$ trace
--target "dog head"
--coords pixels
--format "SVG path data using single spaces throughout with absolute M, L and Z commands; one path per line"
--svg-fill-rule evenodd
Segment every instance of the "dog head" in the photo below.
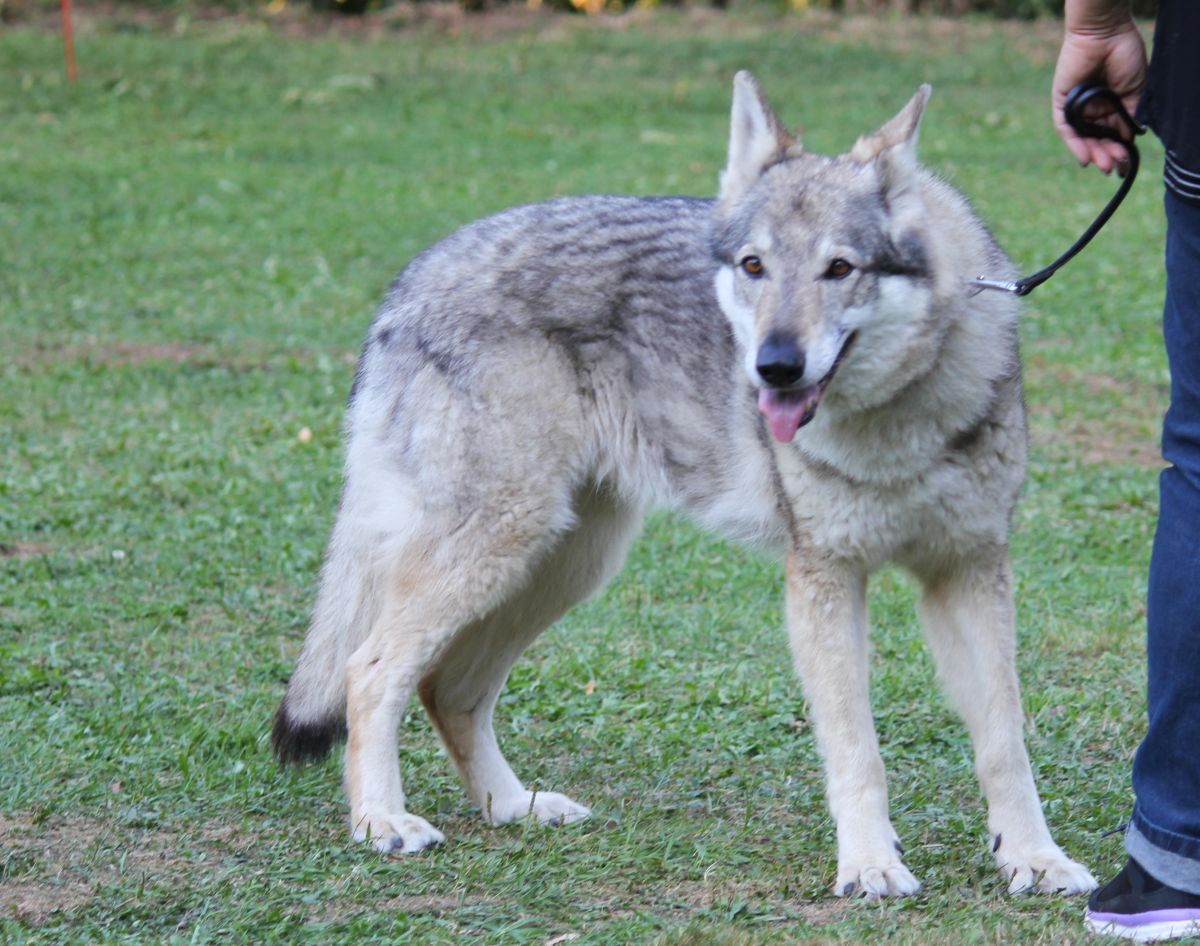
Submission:
M 716 280 L 717 296 L 743 350 L 745 372 L 759 391 L 759 406 L 777 440 L 788 442 L 814 415 L 824 397 L 860 407 L 882 402 L 901 385 L 899 363 L 910 363 L 919 336 L 927 335 L 933 268 L 921 176 L 916 157 L 918 128 L 931 88 L 923 85 L 903 109 L 874 133 L 861 137 L 848 153 L 834 158 L 808 153 L 781 125 L 749 72 L 735 77 L 728 164 L 722 174 L 713 235 L 714 250 L 720 264 Z

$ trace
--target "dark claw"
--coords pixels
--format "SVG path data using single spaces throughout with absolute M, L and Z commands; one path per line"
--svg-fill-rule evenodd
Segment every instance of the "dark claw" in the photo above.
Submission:
M 992 850 L 994 854 L 998 851 L 1001 845 L 1002 838 L 1002 834 L 998 833 L 995 838 Z
M 902 857 L 904 856 L 904 850 L 900 840 L 894 841 L 894 846 L 898 854 Z
M 850 897 L 856 891 L 858 886 L 856 882 L 849 882 L 844 887 L 842 891 L 842 897 Z

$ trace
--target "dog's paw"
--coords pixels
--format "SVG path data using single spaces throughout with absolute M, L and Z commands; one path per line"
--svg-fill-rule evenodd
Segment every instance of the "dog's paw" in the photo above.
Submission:
M 920 884 L 912 874 L 898 858 L 880 859 L 881 863 L 869 865 L 851 864 L 840 864 L 834 890 L 835 895 L 842 897 L 861 896 L 871 899 L 914 894 L 920 890 Z
M 354 840 L 369 843 L 377 850 L 384 852 L 410 854 L 441 843 L 446 839 L 442 833 L 423 818 L 404 812 L 379 814 L 364 814 L 355 821 L 352 830 Z
M 1008 883 L 1008 893 L 1013 894 L 1032 892 L 1063 894 L 1069 896 L 1087 893 L 1097 887 L 1097 881 L 1086 868 L 1070 859 L 1057 848 L 1033 852 L 1026 856 L 1004 856 L 1003 850 L 997 852 L 999 868 Z
M 560 793 L 525 791 L 504 799 L 490 799 L 483 812 L 485 818 L 493 825 L 500 825 L 532 816 L 545 825 L 557 827 L 586 818 L 591 810 Z

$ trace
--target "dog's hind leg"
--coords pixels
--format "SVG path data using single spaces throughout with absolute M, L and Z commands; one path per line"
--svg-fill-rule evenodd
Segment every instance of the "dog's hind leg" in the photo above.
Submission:
M 899 840 L 889 819 L 886 780 L 869 702 L 869 673 L 865 574 L 854 566 L 824 558 L 818 553 L 791 553 L 787 565 L 787 606 L 789 637 L 795 662 L 811 712 L 814 731 L 825 765 L 828 804 L 837 827 L 838 863 L 834 893 L 840 896 L 861 895 L 876 897 L 912 894 L 921 886 L 901 861 Z
M 572 606 L 602 587 L 620 567 L 641 519 L 641 512 L 605 490 L 588 488 L 575 501 L 576 526 L 549 550 L 521 590 L 486 617 L 463 630 L 421 682 L 418 691 L 463 781 L 468 795 L 492 825 L 531 816 L 546 824 L 564 824 L 588 815 L 588 809 L 560 793 L 527 789 L 512 770 L 498 746 L 493 726 L 493 711 L 511 667 L 531 641 Z
M 370 840 L 379 850 L 409 853 L 443 840 L 441 833 L 424 819 L 408 813 L 401 781 L 396 742 L 399 724 L 414 689 L 443 659 L 464 630 L 479 625 L 528 584 L 530 575 L 571 521 L 568 496 L 558 497 L 529 488 L 524 496 L 513 490 L 504 514 L 481 523 L 475 515 L 466 520 L 476 527 L 443 528 L 439 521 L 414 531 L 380 571 L 377 593 L 381 599 L 371 631 L 346 662 L 346 714 L 348 731 L 345 764 L 345 784 L 351 810 L 351 828 L 357 840 Z
M 418 678 L 455 630 L 455 616 L 448 609 L 441 613 L 416 588 L 400 586 L 385 590 L 386 602 L 368 639 L 351 655 L 346 666 L 348 736 L 345 755 L 344 782 L 350 806 L 351 830 L 356 841 L 370 841 L 378 850 L 411 853 L 444 840 L 443 834 L 425 819 L 407 812 L 396 745 L 399 724 Z
M 1044 818 L 1023 739 L 1023 713 L 1016 670 L 1015 628 L 1010 569 L 1005 551 L 997 550 L 950 572 L 925 578 L 920 611 L 942 684 L 967 726 L 974 745 L 976 771 L 988 805 L 988 827 L 996 860 L 1013 893 L 1029 890 L 1078 894 L 1097 886 L 1088 870 L 1068 858 L 1053 841 Z

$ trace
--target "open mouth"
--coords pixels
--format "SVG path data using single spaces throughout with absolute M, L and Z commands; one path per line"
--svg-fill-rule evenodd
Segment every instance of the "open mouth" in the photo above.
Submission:
M 857 332 L 852 332 L 847 337 L 827 374 L 814 384 L 803 388 L 760 388 L 758 396 L 758 408 L 766 419 L 775 439 L 783 443 L 789 443 L 794 439 L 799 429 L 811 421 L 815 415 L 820 399 L 856 340 Z

